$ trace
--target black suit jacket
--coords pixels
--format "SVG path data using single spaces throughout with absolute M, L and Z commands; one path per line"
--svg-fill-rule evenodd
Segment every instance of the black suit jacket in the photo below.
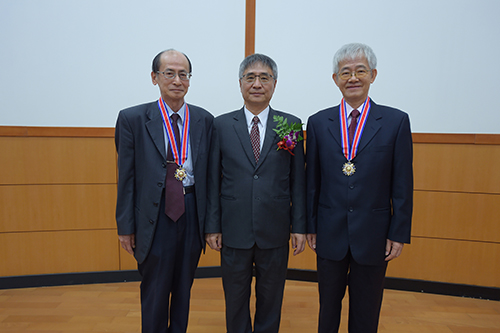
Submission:
M 333 260 L 340 260 L 344 258 L 349 248 L 356 262 L 367 265 L 380 265 L 384 263 L 386 239 L 403 243 L 410 243 L 413 192 L 412 141 L 408 114 L 393 108 L 378 105 L 371 101 L 371 108 L 360 143 L 357 155 L 353 160 L 357 170 L 353 176 L 343 175 L 342 167 L 346 160 L 342 152 L 340 129 L 339 106 L 320 111 L 309 118 L 307 128 L 307 203 L 308 233 L 317 234 L 317 253 L 320 257 Z
M 208 210 L 205 233 L 215 233 L 222 232 L 222 243 L 232 248 L 249 249 L 255 244 L 262 249 L 276 248 L 287 244 L 291 233 L 306 233 L 305 204 L 304 146 L 302 141 L 293 150 L 294 156 L 286 151 L 277 149 L 280 139 L 273 129 L 278 124 L 272 120 L 274 115 L 280 115 L 288 119 L 288 123 L 302 123 L 297 117 L 270 108 L 264 140 L 258 164 L 255 161 L 243 107 L 242 109 L 217 117 L 214 121 L 212 145 L 209 162 Z
M 118 154 L 118 170 L 119 174 L 116 216 L 118 231 L 119 235 L 136 234 L 135 258 L 141 264 L 148 254 L 151 246 L 159 214 L 159 205 L 165 184 L 166 170 L 166 154 L 162 116 L 156 101 L 136 106 L 120 111 L 117 121 L 115 135 L 115 141 Z M 195 190 L 201 242 L 204 246 L 204 237 L 203 233 L 206 209 L 207 177 L 207 163 L 213 120 L 213 116 L 202 108 L 188 104 L 191 119 L 190 136 L 191 156 L 193 160 L 195 183 Z

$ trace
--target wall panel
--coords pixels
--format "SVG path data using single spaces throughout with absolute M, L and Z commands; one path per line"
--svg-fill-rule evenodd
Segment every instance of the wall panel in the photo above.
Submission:
M 112 138 L 93 138 L 41 137 L 2 137 L 0 141 L 0 164 L 2 168 L 0 175 L 0 184 L 14 185 L 21 184 L 60 184 L 69 183 L 74 184 L 97 183 L 116 183 L 115 150 Z
M 134 257 L 124 250 L 118 242 L 119 250 L 119 260 L 120 270 L 133 270 L 137 269 L 137 262 Z M 115 236 L 117 240 L 118 240 L 118 236 Z
M 0 175 L 0 248 L 5 258 L 0 269 L 0 276 L 137 269 L 136 261 L 119 246 L 114 217 L 117 175 L 116 156 L 113 140 L 113 129 L 89 129 L 0 127 L 0 164 L 2 168 Z M 414 134 L 415 205 L 411 245 L 405 246 L 402 257 L 390 263 L 387 276 L 435 281 L 499 287 L 500 225 L 500 136 L 467 134 L 463 135 Z M 289 268 L 316 270 L 316 254 L 307 247 L 303 253 L 294 257 L 290 248 Z M 208 248 L 200 259 L 200 266 L 220 266 L 220 254 Z
M 389 264 L 387 275 L 393 277 L 452 283 L 493 287 L 500 288 L 500 279 L 499 275 L 500 267 L 500 243 L 480 242 L 413 237 L 411 245 L 406 245 L 400 258 L 393 261 Z
M 317 269 L 316 264 L 316 256 L 315 252 L 311 250 L 307 244 L 305 250 L 300 254 L 296 256 L 293 256 L 293 250 L 290 242 L 290 251 L 289 262 L 288 267 L 294 269 L 315 270 Z
M 116 226 L 114 212 L 111 208 L 116 204 L 116 184 L 85 184 L 79 185 L 69 184 L 67 185 L 18 185 L 0 186 L 0 222 L 0 232 L 18 232 L 39 231 L 113 228 Z
M 405 278 L 493 287 L 500 287 L 500 280 L 498 276 L 500 261 L 500 177 L 500 144 L 498 135 L 455 134 L 451 135 L 427 134 L 414 134 L 414 174 L 415 182 L 412 244 L 405 246 L 402 256 L 389 264 L 388 276 Z
M 461 193 L 451 192 L 444 192 L 420 191 L 415 191 L 412 235 L 420 237 L 443 238 L 493 242 L 500 243 L 500 195 L 494 194 Z
M 206 249 L 205 254 L 202 253 L 198 267 L 199 266 L 203 267 L 212 266 L 220 266 L 220 252 L 215 251 L 209 248 L 208 244 Z
M 0 276 L 32 275 L 77 272 L 86 272 L 119 270 L 116 230 L 110 229 L 108 230 L 89 230 L 42 232 L 0 233 L 0 253 L 2 253 L 2 265 L 0 265 Z
M 469 192 L 500 194 L 500 145 L 456 144 L 417 144 L 414 145 L 414 167 L 415 189 L 422 190 Z
M 114 208 L 116 200 L 116 156 L 113 140 L 113 129 L 91 129 L 12 127 L 0 127 L 0 251 L 4 254 L 0 271 L 0 276 L 31 275 L 76 272 L 119 270 L 119 248 L 114 217 Z

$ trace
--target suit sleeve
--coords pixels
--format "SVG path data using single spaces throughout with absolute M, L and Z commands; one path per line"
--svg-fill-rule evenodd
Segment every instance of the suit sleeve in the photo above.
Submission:
M 394 152 L 392 183 L 392 196 L 393 214 L 389 230 L 388 237 L 390 240 L 403 243 L 410 243 L 411 235 L 411 224 L 413 204 L 413 160 L 412 139 L 408 114 L 405 114 L 399 128 L 395 143 Z
M 291 208 L 291 222 L 292 226 L 291 231 L 293 233 L 306 234 L 306 207 L 305 184 L 305 165 L 304 146 L 304 142 L 300 141 L 294 149 L 294 155 L 291 160 L 291 167 L 290 182 L 292 207 Z M 298 123 L 302 123 L 300 119 L 298 119 Z M 303 132 L 301 131 L 301 136 L 303 137 Z
M 118 232 L 119 235 L 126 235 L 135 233 L 134 200 L 134 187 L 135 181 L 134 162 L 135 158 L 134 149 L 134 136 L 129 121 L 124 113 L 120 112 L 117 121 L 115 132 L 115 143 L 118 155 L 118 183 L 117 198 L 116 217 Z
M 214 120 L 212 131 L 212 134 L 210 150 L 208 161 L 207 188 L 207 213 L 205 225 L 205 233 L 221 233 L 221 216 L 220 197 L 221 175 L 221 162 L 220 145 L 218 135 L 218 129 Z
M 307 210 L 307 233 L 313 234 L 317 234 L 317 209 L 321 182 L 319 158 L 316 135 L 314 128 L 314 121 L 310 118 L 307 125 L 306 156 L 306 176 Z

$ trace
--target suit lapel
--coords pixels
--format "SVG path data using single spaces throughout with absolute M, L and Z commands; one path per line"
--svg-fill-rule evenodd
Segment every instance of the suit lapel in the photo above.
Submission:
M 164 137 L 163 128 L 163 122 L 160 111 L 158 107 L 158 104 L 153 102 L 149 107 L 147 111 L 147 115 L 150 120 L 146 123 L 146 127 L 148 131 L 150 136 L 156 147 L 164 159 L 166 160 L 166 153 Z
M 277 137 L 277 133 L 273 129 L 275 128 L 274 119 L 273 121 L 274 115 L 277 115 L 275 111 L 270 107 L 267 121 L 264 141 L 262 147 L 258 165 L 257 164 L 257 169 L 261 166 L 268 155 L 271 149 L 274 145 Z
M 365 127 L 362 134 L 358 148 L 357 154 L 360 154 L 363 150 L 369 143 L 380 129 L 381 127 L 379 121 L 382 117 L 381 113 L 380 113 L 377 105 L 372 101 L 371 102 L 370 112 L 366 121 Z
M 242 147 L 247 157 L 254 167 L 256 166 L 256 163 L 252 148 L 244 111 L 243 107 L 240 111 L 235 114 L 234 119 L 233 127 L 240 141 Z
M 203 128 L 204 127 L 200 126 L 201 122 L 201 118 L 194 108 L 188 105 L 190 113 L 190 122 L 189 135 L 191 151 L 191 157 L 193 160 L 193 168 L 196 164 L 197 158 L 203 132 Z
M 371 100 L 371 106 L 370 113 L 367 119 L 363 133 L 358 148 L 357 154 L 361 153 L 362 151 L 369 143 L 380 129 L 381 125 L 380 125 L 379 121 L 382 117 L 380 113 L 377 105 Z M 340 133 L 340 127 L 339 106 L 337 106 L 332 109 L 333 111 L 329 116 L 329 120 L 331 124 L 328 128 L 331 134 L 339 146 L 342 147 L 342 141 Z
M 340 132 L 340 125 L 339 110 L 339 106 L 335 106 L 337 107 L 332 108 L 332 111 L 329 116 L 330 126 L 328 126 L 328 128 L 331 134 L 340 147 L 342 147 L 342 142 Z

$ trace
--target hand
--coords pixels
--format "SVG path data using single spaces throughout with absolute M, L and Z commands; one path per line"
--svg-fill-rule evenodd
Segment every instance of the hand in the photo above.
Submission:
M 402 243 L 392 241 L 388 239 L 387 238 L 386 247 L 386 256 L 385 261 L 389 261 L 398 257 L 401 255 L 404 244 Z
M 310 248 L 315 252 L 316 252 L 316 234 L 307 234 L 307 242 Z
M 205 239 L 208 244 L 212 250 L 220 251 L 220 250 L 222 247 L 222 233 L 207 233 L 209 234 L 205 234 Z
M 125 249 L 129 254 L 134 255 L 135 243 L 135 234 L 132 234 L 128 235 L 118 235 L 120 243 L 123 249 Z
M 304 251 L 306 239 L 304 234 L 302 234 L 292 233 L 291 236 L 292 243 L 292 247 L 294 250 L 293 255 L 295 256 L 299 254 Z

